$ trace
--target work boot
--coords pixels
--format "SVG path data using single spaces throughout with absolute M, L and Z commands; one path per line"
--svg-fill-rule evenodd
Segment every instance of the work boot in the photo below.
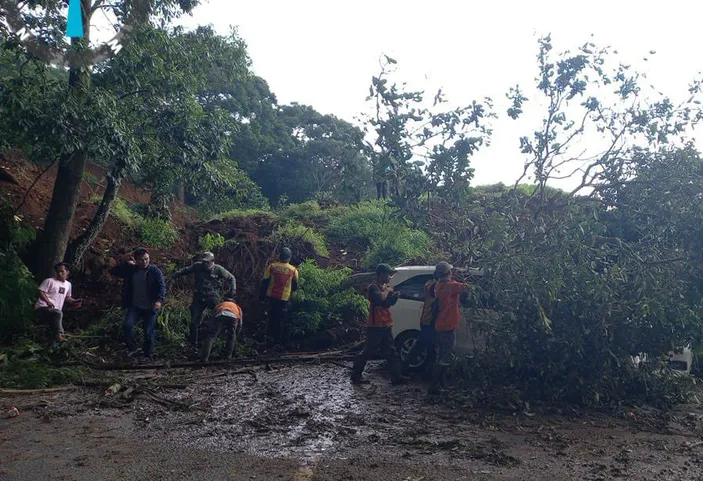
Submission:
M 198 341 L 198 327 L 196 326 L 191 325 L 190 328 L 190 332 L 189 341 L 192 347 L 196 349 L 197 351 Z
M 446 367 L 437 365 L 434 369 L 432 374 L 432 378 L 431 385 L 427 394 L 434 395 L 440 394 L 441 390 L 445 387 L 445 381 Z
M 364 378 L 363 375 L 352 375 L 351 378 L 352 384 L 357 385 L 363 385 L 370 384 L 370 381 Z
M 409 383 L 410 378 L 402 374 L 402 363 L 400 359 L 396 357 L 391 361 L 389 363 L 389 367 L 391 378 L 391 383 L 394 385 L 400 385 Z
M 200 358 L 201 362 L 208 362 L 213 344 L 214 344 L 215 339 L 211 338 L 207 338 L 204 342 L 202 349 Z

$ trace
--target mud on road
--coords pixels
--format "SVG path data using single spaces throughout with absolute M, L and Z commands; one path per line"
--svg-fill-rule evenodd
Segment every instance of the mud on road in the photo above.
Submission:
M 665 416 L 653 411 L 632 411 L 621 418 L 591 413 L 565 415 L 511 414 L 452 408 L 427 402 L 424 385 L 390 386 L 379 364 L 370 363 L 371 386 L 351 386 L 346 368 L 332 364 L 281 367 L 234 375 L 225 369 L 174 370 L 158 375 L 171 382 L 155 396 L 104 396 L 104 389 L 87 389 L 38 395 L 0 397 L 2 412 L 16 405 L 22 413 L 20 417 L 0 420 L 0 480 L 197 480 L 363 480 L 386 481 L 483 480 L 703 480 L 703 409 L 698 405 L 682 406 Z

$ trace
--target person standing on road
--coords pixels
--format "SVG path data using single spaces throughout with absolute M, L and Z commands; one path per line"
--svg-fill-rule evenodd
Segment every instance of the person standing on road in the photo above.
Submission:
M 243 314 L 240 306 L 235 303 L 233 298 L 225 298 L 224 301 L 217 305 L 215 309 L 215 315 L 212 319 L 209 327 L 209 331 L 201 352 L 201 361 L 206 363 L 209 359 L 212 347 L 221 330 L 225 329 L 227 336 L 225 350 L 223 357 L 228 360 L 232 358 L 236 340 L 238 333 L 241 329 L 243 318 Z
M 368 288 L 368 298 L 370 302 L 370 311 L 366 326 L 366 340 L 362 351 L 355 359 L 351 378 L 354 384 L 364 384 L 368 382 L 363 379 L 363 372 L 367 361 L 371 359 L 379 352 L 388 361 L 392 384 L 403 384 L 407 379 L 401 375 L 401 362 L 395 347 L 392 332 L 393 319 L 390 309 L 398 300 L 400 293 L 394 291 L 393 287 L 388 284 L 391 277 L 396 271 L 386 264 L 378 264 L 376 271 L 376 279 Z
M 436 319 L 435 323 L 436 339 L 438 350 L 438 358 L 433 373 L 429 394 L 437 394 L 445 385 L 445 378 L 450 366 L 456 339 L 456 329 L 458 329 L 461 315 L 460 310 L 460 304 L 468 293 L 469 287 L 452 279 L 452 272 L 453 266 L 443 261 L 436 265 L 434 276 L 439 280 L 434 287 L 436 299 L 435 306 Z
M 299 278 L 298 269 L 291 264 L 292 253 L 289 248 L 285 247 L 280 250 L 279 262 L 274 262 L 266 267 L 260 290 L 260 301 L 269 301 L 269 311 L 268 334 L 276 344 L 283 345 L 286 340 L 286 332 L 288 328 L 287 316 L 289 311 L 289 301 L 292 294 L 297 290 Z
M 190 274 L 195 274 L 195 288 L 190 309 L 191 317 L 189 342 L 195 350 L 198 345 L 198 333 L 203 313 L 208 309 L 213 310 L 219 304 L 221 285 L 223 281 L 225 285 L 225 296 L 234 298 L 236 294 L 236 277 L 222 266 L 215 263 L 215 258 L 212 252 L 206 251 L 201 257 L 201 261 L 195 263 L 191 266 L 177 271 L 172 275 L 171 279 Z
M 149 252 L 145 249 L 141 248 L 135 251 L 132 258 L 110 269 L 111 274 L 124 280 L 122 291 L 122 307 L 127 310 L 123 325 L 123 329 L 130 357 L 138 353 L 138 347 L 135 339 L 134 326 L 139 320 L 143 320 L 144 339 L 143 350 L 145 360 L 154 360 L 154 342 L 157 319 L 166 297 L 166 284 L 162 271 L 150 262 Z
M 412 365 L 419 359 L 423 352 L 426 352 L 426 366 L 431 369 L 432 368 L 431 361 L 434 356 L 435 338 L 435 317 L 434 304 L 436 299 L 435 294 L 435 286 L 437 282 L 436 275 L 425 283 L 424 290 L 424 301 L 421 314 L 421 326 L 420 334 L 406 357 L 403 367 L 403 372 L 407 373 Z
M 67 280 L 69 273 L 69 264 L 61 262 L 54 265 L 55 276 L 44 280 L 39 287 L 39 298 L 34 306 L 40 323 L 49 325 L 51 331 L 50 348 L 54 347 L 59 343 L 64 342 L 64 331 L 62 323 L 63 315 L 63 308 L 65 301 L 72 303 L 78 303 L 79 301 L 72 298 L 72 284 Z

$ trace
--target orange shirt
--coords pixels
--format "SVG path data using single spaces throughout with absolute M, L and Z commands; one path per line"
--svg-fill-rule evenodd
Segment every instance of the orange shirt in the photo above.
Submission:
M 460 295 L 468 289 L 465 285 L 453 280 L 448 281 L 440 281 L 435 286 L 435 293 L 439 306 L 439 311 L 434 328 L 438 331 L 448 331 L 455 330 L 459 327 L 460 313 Z
M 235 315 L 237 319 L 242 320 L 242 311 L 240 307 L 236 303 L 228 301 L 224 301 L 217 305 L 215 309 L 216 315 L 221 313 L 222 311 L 226 310 L 231 312 Z
M 292 291 L 292 284 L 294 280 L 297 284 L 298 278 L 298 272 L 296 268 L 289 263 L 277 262 L 273 262 L 265 269 L 264 279 L 270 279 L 266 295 L 274 299 L 285 301 L 289 301 Z

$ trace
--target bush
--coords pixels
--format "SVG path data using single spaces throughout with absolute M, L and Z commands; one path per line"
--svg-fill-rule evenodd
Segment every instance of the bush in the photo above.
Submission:
M 140 239 L 147 244 L 160 249 L 166 249 L 171 247 L 177 242 L 179 235 L 177 231 L 170 222 L 161 219 L 153 218 L 142 219 L 139 230 Z
M 7 350 L 0 354 L 0 386 L 13 389 L 40 389 L 68 383 L 81 381 L 88 373 L 85 368 L 58 368 L 49 364 L 47 359 L 42 356 L 43 348 L 34 344 L 29 343 Z
M 316 256 L 328 257 L 329 253 L 324 236 L 312 228 L 293 222 L 287 222 L 274 230 L 269 239 L 273 242 L 279 245 L 285 245 L 297 250 L 296 246 L 302 242 L 312 244 Z
M 329 226 L 326 230 L 328 237 L 343 245 L 351 244 L 367 249 L 367 253 L 362 260 L 362 265 L 368 268 L 380 263 L 385 263 L 396 265 L 425 254 L 431 246 L 429 237 L 423 232 L 410 228 L 404 219 L 393 215 L 388 207 L 382 202 L 363 202 L 354 207 L 350 208 L 338 217 L 332 219 Z
M 317 201 L 313 200 L 301 203 L 289 205 L 278 212 L 281 217 L 285 219 L 293 219 L 305 224 L 310 224 L 318 226 L 327 226 L 332 219 L 341 215 L 348 210 L 343 206 L 339 206 L 328 208 L 322 208 Z
M 259 215 L 267 216 L 272 217 L 276 216 L 270 210 L 261 208 L 257 208 L 247 209 L 246 208 L 240 209 L 238 208 L 219 213 L 213 216 L 211 220 L 220 220 L 254 216 Z
M 291 330 L 294 335 L 301 336 L 312 334 L 322 328 L 329 328 L 342 323 L 353 324 L 362 321 L 368 314 L 368 301 L 352 289 L 341 291 L 340 286 L 341 282 L 353 272 L 349 269 L 322 269 L 315 265 L 313 261 L 307 261 L 299 267 L 300 279 L 300 287 L 292 297 L 293 309 L 291 315 Z
M 200 248 L 204 251 L 213 251 L 219 248 L 224 247 L 225 243 L 225 239 L 222 235 L 218 233 L 212 234 L 209 233 L 199 238 L 199 244 Z
M 14 338 L 27 332 L 31 327 L 31 320 L 33 316 L 33 305 L 37 298 L 37 291 L 38 285 L 29 270 L 19 257 L 19 250 L 28 244 L 34 237 L 34 231 L 30 228 L 25 228 L 21 226 L 19 217 L 13 217 L 11 208 L 9 203 L 3 203 L 0 209 L 0 343 L 10 342 Z
M 141 224 L 143 220 L 143 217 L 131 210 L 124 198 L 116 197 L 113 202 L 110 209 L 110 213 L 122 224 L 130 229 L 136 230 Z

